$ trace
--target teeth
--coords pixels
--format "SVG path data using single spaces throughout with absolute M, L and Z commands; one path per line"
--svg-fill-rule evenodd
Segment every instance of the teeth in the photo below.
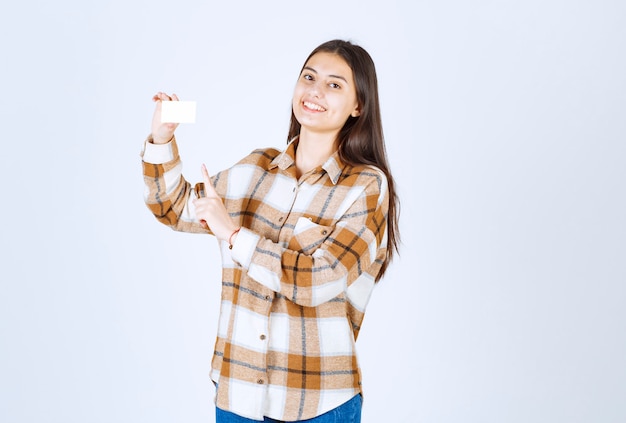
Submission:
M 319 111 L 324 111 L 326 110 L 322 107 L 314 103 L 304 101 L 306 102 L 302 103 L 308 108 Z

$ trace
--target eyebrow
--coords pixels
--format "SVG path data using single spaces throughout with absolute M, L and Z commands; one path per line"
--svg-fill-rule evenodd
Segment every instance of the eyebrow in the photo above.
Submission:
M 340 79 L 347 83 L 348 85 L 348 83 L 347 79 L 342 76 L 338 75 L 334 75 L 330 74 L 332 75 L 327 75 L 330 77 Z M 314 69 L 310 67 L 304 65 L 303 70 L 308 70 L 315 73 L 316 74 L 318 74 L 318 72 Z

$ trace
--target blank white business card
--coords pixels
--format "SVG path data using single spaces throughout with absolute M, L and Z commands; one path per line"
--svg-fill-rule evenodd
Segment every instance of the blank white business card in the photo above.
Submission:
M 196 117 L 196 101 L 163 101 L 161 111 L 161 123 L 195 123 Z

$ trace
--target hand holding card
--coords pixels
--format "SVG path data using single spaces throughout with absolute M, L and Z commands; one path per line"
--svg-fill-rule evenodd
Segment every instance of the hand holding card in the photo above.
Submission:
M 163 123 L 161 118 L 162 110 L 162 104 L 169 103 L 178 102 L 179 100 L 176 94 L 169 95 L 163 92 L 159 92 L 154 95 L 152 99 L 156 104 L 152 120 L 151 130 L 152 142 L 156 144 L 164 144 L 169 142 L 173 138 L 175 130 L 178 127 L 178 123 Z

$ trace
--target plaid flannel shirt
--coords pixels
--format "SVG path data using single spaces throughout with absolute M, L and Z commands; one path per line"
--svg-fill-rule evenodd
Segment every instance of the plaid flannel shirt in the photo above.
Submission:
M 388 200 L 387 183 L 384 173 L 372 166 L 350 166 L 343 164 L 336 152 L 323 165 L 297 179 L 294 160 L 297 139 L 289 144 L 284 152 L 273 149 L 256 150 L 232 167 L 213 176 L 212 182 L 232 218 L 242 227 L 231 250 L 225 241 L 220 244 L 222 260 L 222 295 L 217 337 L 212 363 L 211 378 L 217 385 L 216 406 L 248 418 L 263 420 L 263 416 L 286 421 L 309 419 L 337 407 L 361 391 L 361 377 L 356 355 L 355 344 L 369 299 L 386 253 Z M 208 234 L 196 218 L 192 201 L 196 197 L 192 185 L 184 179 L 176 141 L 163 145 L 152 144 L 149 137 L 142 152 L 146 204 L 159 221 L 175 230 Z

